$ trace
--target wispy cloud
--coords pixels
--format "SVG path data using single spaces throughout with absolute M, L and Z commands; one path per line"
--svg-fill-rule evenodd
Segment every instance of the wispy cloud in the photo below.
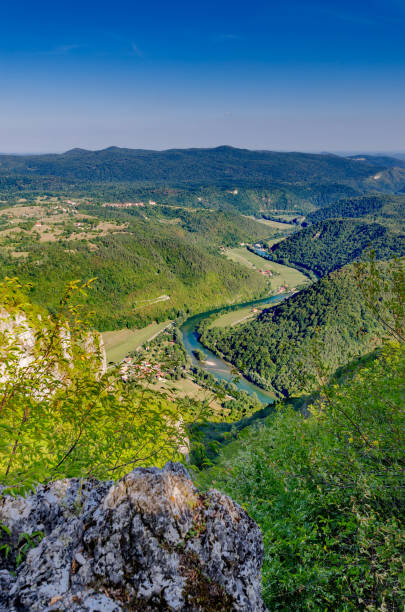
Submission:
M 144 54 L 134 42 L 131 43 L 131 48 L 132 54 L 136 56 L 141 58 L 144 57 Z

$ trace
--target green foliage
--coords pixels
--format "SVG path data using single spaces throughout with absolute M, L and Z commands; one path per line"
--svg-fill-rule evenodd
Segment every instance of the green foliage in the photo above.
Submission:
M 403 608 L 405 587 L 403 580 L 404 496 L 403 482 L 405 449 L 403 399 L 405 392 L 405 348 L 394 343 L 385 348 L 380 357 L 361 369 L 344 384 L 324 388 L 319 398 L 311 408 L 311 417 L 307 418 L 287 407 L 281 408 L 261 426 L 252 428 L 223 453 L 217 466 L 197 477 L 200 484 L 217 488 L 227 493 L 240 503 L 259 524 L 263 532 L 265 551 L 263 574 L 263 594 L 269 610 L 331 610 L 344 612 L 362 610 L 399 610 Z
M 45 533 L 41 531 L 35 531 L 31 533 L 22 533 L 19 535 L 17 548 L 18 548 L 16 559 L 16 567 L 18 567 L 25 559 L 29 551 L 34 548 L 38 545 L 45 535 Z
M 373 164 L 380 167 L 381 165 L 385 166 L 389 168 L 394 167 L 405 167 L 405 162 L 403 154 L 399 154 L 394 156 L 380 155 L 360 154 L 362 155 L 356 155 L 348 156 L 348 158 L 357 161 L 365 161 L 368 163 Z
M 383 195 L 375 194 L 348 199 L 340 200 L 336 202 L 331 206 L 320 209 L 311 213 L 307 217 L 308 220 L 314 223 L 331 218 L 351 218 L 362 217 L 368 214 L 381 210 L 387 197 Z
M 331 218 L 359 218 L 380 223 L 387 226 L 392 230 L 404 229 L 405 203 L 405 197 L 382 194 L 370 194 L 359 197 L 339 200 L 329 206 L 323 207 L 307 215 L 307 220 L 314 223 Z
M 405 198 L 402 194 L 397 196 L 382 194 L 369 194 L 364 196 L 336 201 L 330 205 L 319 209 L 308 214 L 306 219 L 310 222 L 315 223 L 332 218 L 356 218 L 368 223 L 377 223 L 386 227 L 393 233 L 405 232 Z
M 193 349 L 193 353 L 197 360 L 201 362 L 205 361 L 205 355 L 203 351 L 199 349 L 195 349 L 194 351 Z
M 12 551 L 12 549 L 9 543 L 3 543 L 1 544 L 0 545 L 0 553 L 4 555 L 6 559 L 7 559 Z M 0 523 L 0 542 L 5 537 L 10 538 L 11 536 L 11 532 L 9 528 L 5 525 Z
M 77 195 L 105 200 L 151 199 L 170 204 L 184 204 L 205 208 L 227 208 L 250 214 L 260 214 L 265 210 L 291 210 L 301 212 L 311 211 L 318 207 L 327 206 L 339 199 L 354 197 L 369 191 L 400 192 L 405 183 L 405 169 L 400 167 L 393 167 L 392 160 L 384 157 L 358 161 L 339 156 L 265 151 L 252 151 L 223 146 L 212 149 L 200 149 L 157 151 L 122 149 L 113 147 L 100 151 L 72 150 L 60 155 L 13 156 L 2 154 L 0 168 L 0 195 L 17 200 L 18 196 L 53 194 Z M 378 182 L 373 178 L 377 171 L 383 175 Z
M 28 553 L 31 549 L 37 547 L 45 535 L 44 531 L 34 531 L 30 533 L 24 532 L 13 535 L 11 531 L 6 525 L 0 524 L 0 553 L 5 558 L 6 564 L 10 571 L 14 572 L 25 560 Z
M 341 180 L 357 180 L 371 177 L 378 169 L 383 170 L 387 166 L 355 161 L 334 155 L 324 155 L 300 153 L 285 153 L 266 151 L 252 151 L 225 146 L 211 149 L 197 149 L 158 151 L 137 150 L 112 147 L 99 151 L 89 151 L 81 149 L 75 149 L 59 155 L 55 154 L 28 156 L 18 156 L 6 155 L 1 156 L 1 174 L 5 177 L 13 175 L 27 179 L 50 177 L 54 180 L 61 179 L 65 181 L 140 181 L 157 183 L 170 181 L 174 184 L 183 182 L 203 184 L 224 181 L 237 181 L 239 185 L 244 181 L 257 186 L 270 181 L 298 181 L 329 182 Z
M 356 281 L 365 302 L 376 319 L 394 339 L 401 342 L 405 342 L 405 269 L 404 260 L 394 260 L 377 265 L 374 251 L 372 251 L 368 260 L 354 264 Z
M 190 238 L 199 244 L 213 247 L 224 246 L 234 246 L 246 241 L 252 242 L 264 238 L 268 238 L 273 235 L 272 229 L 255 220 L 244 217 L 232 211 L 224 210 L 202 210 L 173 206 L 146 206 L 146 212 L 149 218 L 158 219 L 161 223 L 174 222 L 176 226 L 190 233 Z
M 373 348 L 384 335 L 384 329 L 369 310 L 353 276 L 354 268 L 346 267 L 329 275 L 280 304 L 265 310 L 255 320 L 230 328 L 202 328 L 201 342 L 232 363 L 254 382 L 266 388 L 273 388 L 284 396 L 303 391 L 310 371 L 316 376 L 316 366 L 312 352 L 313 342 L 317 338 L 321 360 L 328 365 L 331 371 Z M 315 379 L 313 385 L 318 385 Z
M 0 257 L 0 277 L 17 276 L 23 281 L 32 283 L 31 300 L 53 311 L 57 308 L 57 297 L 68 282 L 78 278 L 98 277 L 91 294 L 79 298 L 88 311 L 95 312 L 95 323 L 100 331 L 128 327 L 143 326 L 154 320 L 163 321 L 169 318 L 176 318 L 180 311 L 195 312 L 234 301 L 242 301 L 261 294 L 266 286 L 265 280 L 258 274 L 226 260 L 207 246 L 205 238 L 194 238 L 184 230 L 154 222 L 133 219 L 129 214 L 123 219 L 130 224 L 124 233 L 112 233 L 92 241 L 61 241 L 48 243 L 30 242 L 26 244 L 19 243 L 28 253 L 24 259 L 16 259 L 8 256 Z M 154 301 L 161 295 L 168 295 L 169 299 Z M 227 232 L 233 224 L 229 221 Z
M 371 247 L 374 251 L 377 259 L 388 259 L 405 255 L 405 234 L 397 234 L 376 223 L 366 223 L 354 220 L 328 220 L 319 222 L 294 234 L 271 248 L 271 254 L 274 260 L 284 264 L 297 264 L 314 272 L 319 276 L 323 276 L 334 270 L 354 261 L 360 260 Z
M 116 478 L 137 465 L 161 464 L 179 455 L 178 450 L 186 441 L 185 429 L 188 417 L 180 402 L 176 405 L 170 402 L 166 398 L 134 383 L 123 384 L 119 370 L 115 368 L 103 373 L 100 362 L 100 349 L 97 336 L 90 333 L 76 306 L 72 305 L 72 297 L 79 292 L 84 292 L 88 285 L 75 282 L 70 283 L 54 315 L 49 316 L 30 303 L 22 286 L 15 280 L 7 280 L 0 287 L 1 320 L 0 343 L 1 376 L 0 381 L 0 482 L 11 492 L 20 491 L 37 483 L 63 477 L 81 477 Z

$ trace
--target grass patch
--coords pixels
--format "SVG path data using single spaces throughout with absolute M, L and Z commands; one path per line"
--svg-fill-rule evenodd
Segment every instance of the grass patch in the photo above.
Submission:
M 246 307 L 229 312 L 223 314 L 213 321 L 209 327 L 231 327 L 243 321 L 246 321 L 256 315 L 259 309 L 252 306 Z
M 249 251 L 244 247 L 235 248 L 227 250 L 225 254 L 230 259 L 252 269 L 261 270 L 271 270 L 275 276 L 270 277 L 271 283 L 271 289 L 276 290 L 282 286 L 287 286 L 293 288 L 310 282 L 308 278 L 301 272 L 294 268 L 273 262 L 267 260 Z
M 125 328 L 120 330 L 105 332 L 102 334 L 108 362 L 118 362 L 125 358 L 129 353 L 141 347 L 142 345 L 151 340 L 168 325 L 171 321 L 165 321 L 161 323 L 155 322 L 141 329 L 129 329 Z
M 267 265 L 267 262 L 262 258 L 249 251 L 244 247 L 238 247 L 236 248 L 228 249 L 225 253 L 227 257 L 233 261 L 241 264 L 252 269 L 260 270 L 264 268 L 264 264 Z
M 266 240 L 266 244 L 267 244 L 269 248 L 275 244 L 277 244 L 283 241 L 288 237 L 286 236 L 278 236 L 278 237 L 271 239 Z
M 221 410 L 221 404 L 211 391 L 201 386 L 189 378 L 180 378 L 177 380 L 168 380 L 158 381 L 150 385 L 149 388 L 155 391 L 162 392 L 168 394 L 168 397 L 174 401 L 179 397 L 183 398 L 185 397 L 200 401 L 209 401 L 211 410 L 212 410 L 214 415 Z
M 270 220 L 262 218 L 257 218 L 253 216 L 241 215 L 250 219 L 263 224 L 274 229 L 288 231 L 293 231 L 295 228 L 295 226 L 287 221 L 278 221 Z M 296 217 L 291 217 L 294 218 Z

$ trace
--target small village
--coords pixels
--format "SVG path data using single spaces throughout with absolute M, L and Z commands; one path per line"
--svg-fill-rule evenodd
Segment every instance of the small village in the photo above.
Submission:
M 167 377 L 168 372 L 163 372 L 159 364 L 153 364 L 146 360 L 141 361 L 140 363 L 135 361 L 132 357 L 127 357 L 120 363 L 120 375 L 122 381 L 127 382 L 133 377 L 140 379 L 151 381 L 151 380 L 164 381 Z
M 122 209 L 126 209 L 136 207 L 134 208 L 141 207 L 145 207 L 145 202 L 141 201 L 137 202 L 110 202 L 102 204 L 102 207 L 108 207 Z M 151 206 L 155 206 L 157 204 L 154 200 L 149 200 L 147 204 Z

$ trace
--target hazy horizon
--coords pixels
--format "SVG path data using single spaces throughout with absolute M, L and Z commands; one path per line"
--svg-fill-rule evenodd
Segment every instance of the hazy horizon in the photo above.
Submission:
M 14 155 L 19 156 L 42 155 L 60 155 L 68 152 L 74 149 L 80 149 L 95 152 L 105 150 L 111 148 L 119 148 L 137 150 L 143 150 L 161 152 L 173 150 L 209 149 L 228 146 L 234 148 L 238 148 L 253 151 L 279 152 L 284 153 L 303 153 L 325 155 L 349 156 L 362 154 L 380 156 L 405 156 L 405 149 L 400 151 L 385 151 L 381 150 L 377 151 L 356 150 L 346 151 L 337 151 L 332 150 L 328 151 L 312 150 L 284 149 L 261 149 L 246 147 L 237 147 L 223 143 L 212 147 L 201 147 L 197 146 L 187 147 L 152 148 L 148 149 L 144 147 L 120 147 L 117 145 L 109 145 L 100 149 L 95 149 L 80 147 L 73 147 L 70 149 L 62 150 L 34 151 L 19 152 L 17 151 L 0 151 L 0 155 Z
M 3 8 L 0 43 L 0 85 L 2 89 L 0 123 L 0 149 L 5 153 L 31 153 L 62 152 L 76 147 L 97 150 L 113 145 L 130 148 L 153 149 L 215 147 L 225 143 L 236 147 L 264 150 L 321 152 L 325 151 L 388 152 L 404 150 L 405 136 L 405 4 L 400 0 L 323 0 L 291 0 L 287 3 L 259 0 L 248 5 L 240 0 L 190 4 L 183 1 L 169 3 L 159 0 L 150 6 L 135 0 L 118 0 L 112 5 L 105 0 L 71 0 L 70 4 L 24 0 L 16 6 L 9 3 Z

